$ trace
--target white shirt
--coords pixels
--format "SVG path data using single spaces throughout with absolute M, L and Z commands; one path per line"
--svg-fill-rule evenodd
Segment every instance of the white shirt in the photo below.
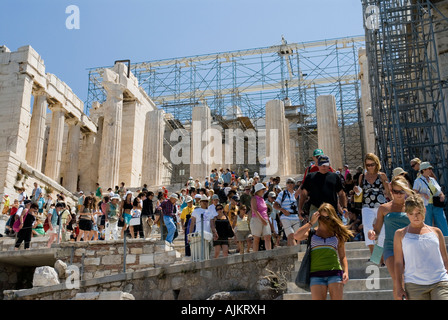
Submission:
M 201 219 L 202 219 L 201 215 L 203 214 L 204 222 L 203 221 L 204 228 L 204 232 L 208 232 L 211 233 L 210 220 L 214 218 L 215 215 L 210 211 L 208 209 L 196 208 L 193 211 L 192 215 L 195 219 L 196 232 L 202 233 L 201 232 Z

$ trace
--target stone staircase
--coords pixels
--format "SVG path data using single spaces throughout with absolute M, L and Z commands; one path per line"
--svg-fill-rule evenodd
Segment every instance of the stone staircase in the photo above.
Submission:
M 373 263 L 368 261 L 370 257 L 370 252 L 363 242 L 348 242 L 346 245 L 346 253 L 349 269 L 349 281 L 344 287 L 344 300 L 393 300 L 393 285 L 392 280 L 386 267 L 381 267 Z M 283 294 L 283 300 L 311 300 L 311 293 L 303 290 L 295 285 L 294 281 L 298 272 L 302 258 L 306 249 L 306 245 L 302 244 L 294 270 L 291 273 L 291 278 L 287 285 L 287 293 Z M 331 299 L 328 293 L 327 300 Z

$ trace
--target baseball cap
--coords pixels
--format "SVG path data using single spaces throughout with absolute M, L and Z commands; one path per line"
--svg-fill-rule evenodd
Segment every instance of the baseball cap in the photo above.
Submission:
M 313 156 L 316 157 L 323 155 L 324 155 L 324 153 L 322 149 L 315 149 L 313 152 Z
M 330 166 L 330 160 L 328 156 L 322 155 L 318 157 L 318 166 Z
M 393 175 L 391 176 L 395 177 L 401 174 L 406 173 L 401 167 L 398 167 L 393 170 Z

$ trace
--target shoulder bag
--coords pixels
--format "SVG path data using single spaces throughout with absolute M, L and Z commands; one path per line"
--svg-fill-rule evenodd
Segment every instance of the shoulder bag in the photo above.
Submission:
M 311 256 L 311 238 L 315 231 L 314 229 L 310 229 L 308 238 L 307 243 L 307 248 L 304 256 L 301 262 L 301 263 L 297 276 L 295 280 L 295 284 L 300 288 L 307 291 L 310 291 L 310 278 Z
M 433 205 L 436 207 L 444 208 L 446 203 L 440 200 L 440 196 L 434 196 L 431 189 L 428 184 L 424 179 L 420 177 L 421 180 L 425 183 L 429 190 L 432 196 L 433 200 Z

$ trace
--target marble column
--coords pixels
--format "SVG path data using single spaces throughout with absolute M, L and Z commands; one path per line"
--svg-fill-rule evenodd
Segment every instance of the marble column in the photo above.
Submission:
M 66 160 L 66 165 L 64 185 L 66 189 L 73 193 L 77 191 L 78 176 L 79 162 L 80 142 L 81 134 L 81 122 L 77 119 L 73 118 L 66 121 L 69 127 L 67 142 L 66 153 L 65 162 Z
M 362 128 L 363 132 L 364 148 L 364 153 L 376 153 L 375 135 L 374 130 L 372 110 L 371 100 L 371 96 L 369 80 L 369 69 L 366 51 L 363 47 L 358 52 L 359 63 L 360 67 L 360 74 L 359 74 L 361 85 L 361 116 L 363 125 Z
M 0 151 L 12 151 L 21 159 L 26 160 L 26 155 L 27 145 L 29 134 L 29 129 L 31 117 L 31 100 L 33 84 L 33 80 L 30 75 L 23 73 L 16 73 L 3 77 L 0 73 L 0 111 L 2 115 L 0 118 Z
M 193 107 L 192 114 L 191 134 L 190 169 L 190 175 L 195 179 L 197 178 L 201 181 L 210 174 L 211 168 L 211 158 L 207 147 L 211 139 L 210 135 L 211 123 L 211 116 L 210 107 L 203 105 Z
M 164 168 L 163 161 L 164 135 L 165 129 L 164 110 L 154 110 L 147 113 L 146 119 L 143 150 L 142 175 L 142 184 L 147 184 L 151 186 L 160 186 L 163 182 L 163 174 Z
M 26 160 L 29 165 L 34 168 L 41 172 L 42 172 L 42 166 L 43 154 L 45 138 L 46 123 L 47 99 L 47 94 L 43 89 L 34 93 L 34 101 L 32 114 L 31 119 L 30 128 L 30 132 L 27 145 L 26 156 Z
M 146 117 L 148 111 L 148 107 L 136 100 L 123 103 L 123 115 L 121 143 L 120 166 L 119 182 L 125 182 L 125 186 L 134 187 L 138 187 L 142 185 L 142 168 L 143 154 L 144 138 L 142 135 L 145 129 Z M 163 122 L 163 117 L 161 121 Z
M 289 123 L 285 116 L 285 110 L 283 101 L 279 100 L 271 100 L 266 103 L 266 135 L 265 139 L 266 143 L 266 147 L 265 151 L 266 155 L 266 176 L 286 176 L 290 174 L 290 146 Z
M 316 98 L 317 125 L 318 135 L 318 147 L 323 150 L 324 154 L 330 158 L 330 165 L 336 169 L 343 166 L 342 161 L 341 146 L 336 105 L 336 101 L 334 95 L 323 95 Z
M 46 161 L 45 166 L 45 174 L 50 178 L 59 183 L 60 174 L 62 157 L 63 137 L 64 131 L 65 111 L 60 103 L 58 103 L 50 106 L 50 110 L 52 111 L 52 118 L 49 137 L 47 153 Z
M 110 188 L 114 188 L 118 183 L 120 163 L 121 138 L 122 128 L 122 121 L 123 99 L 124 86 L 120 84 L 104 81 L 103 85 L 107 93 L 107 98 L 103 105 L 104 109 L 104 116 L 102 140 L 100 152 L 99 169 L 99 173 L 98 182 L 104 191 Z

